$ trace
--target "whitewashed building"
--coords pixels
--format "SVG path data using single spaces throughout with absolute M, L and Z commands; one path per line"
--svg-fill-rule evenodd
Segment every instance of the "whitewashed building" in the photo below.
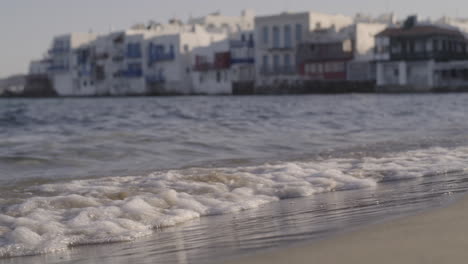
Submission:
M 204 27 L 197 25 L 191 25 L 185 27 L 183 31 L 175 34 L 171 34 L 156 36 L 147 40 L 146 45 L 148 49 L 146 77 L 146 85 L 150 94 L 189 94 L 193 93 L 192 77 L 191 56 L 193 49 L 198 47 L 207 46 L 213 43 L 227 38 L 227 33 L 219 32 L 209 32 Z
M 388 92 L 426 92 L 439 89 L 446 90 L 454 90 L 468 87 L 468 43 L 466 37 L 457 29 L 439 25 L 418 23 L 416 17 L 409 17 L 402 27 L 394 28 L 388 28 L 376 36 L 377 82 L 379 91 Z
M 43 59 L 39 60 L 34 60 L 30 62 L 29 69 L 29 74 L 32 75 L 47 75 L 50 65 L 50 60 L 46 59 Z
M 211 45 L 195 48 L 192 53 L 192 76 L 193 92 L 197 94 L 233 94 L 235 85 L 248 86 L 253 83 L 255 76 L 254 36 L 253 30 L 246 30 L 239 32 L 230 34 L 229 37 L 217 42 L 209 44 Z
M 210 14 L 209 15 L 197 18 L 191 18 L 187 21 L 189 25 L 197 25 L 205 27 L 209 31 L 217 31 L 221 30 L 229 34 L 235 34 L 241 31 L 248 30 L 252 30 L 254 27 L 254 23 L 255 13 L 253 10 L 247 9 L 243 10 L 240 16 L 225 16 L 218 12 Z
M 76 73 L 77 61 L 74 52 L 75 49 L 96 39 L 97 35 L 92 33 L 73 33 L 64 35 L 54 38 L 51 48 L 48 50 L 50 63 L 48 70 L 49 75 L 54 88 L 59 96 L 69 96 L 80 95 L 81 93 L 79 88 L 73 80 L 77 78 Z
M 338 30 L 333 27 L 326 29 L 315 30 L 307 34 L 303 43 L 299 45 L 296 57 L 299 73 L 305 80 L 334 81 L 368 81 L 375 80 L 375 73 L 373 65 L 375 40 L 375 35 L 386 28 L 387 24 L 365 23 L 359 22 Z
M 456 18 L 444 16 L 444 17 L 434 21 L 434 24 L 442 26 L 445 26 L 454 27 L 465 33 L 468 33 L 468 18 Z
M 229 52 L 229 44 L 228 39 L 233 36 L 241 36 L 241 32 L 253 29 L 254 15 L 252 11 L 246 10 L 239 16 L 224 16 L 218 13 L 198 18 L 191 18 L 181 31 L 174 34 L 167 34 L 153 37 L 148 40 L 146 45 L 149 51 L 148 58 L 148 68 L 146 74 L 147 89 L 153 94 L 175 94 L 224 93 L 226 92 L 220 92 L 228 89 L 220 88 L 215 91 L 212 86 L 206 84 L 202 86 L 198 83 L 194 83 L 194 80 L 200 80 L 199 73 L 194 67 L 196 56 L 193 54 L 198 53 L 214 56 L 214 52 L 220 49 L 224 49 Z
M 220 41 L 212 43 L 207 46 L 195 48 L 192 55 L 192 80 L 194 93 L 199 94 L 232 94 L 231 67 L 230 40 L 225 39 Z
M 317 29 L 332 28 L 339 30 L 353 23 L 353 18 L 341 15 L 331 15 L 314 12 L 304 12 L 300 13 L 284 13 L 276 15 L 256 17 L 255 22 L 255 39 L 256 47 L 255 51 L 256 61 L 256 86 L 265 86 L 286 83 L 290 83 L 300 79 L 297 73 L 296 56 L 297 46 L 304 41 L 305 35 L 309 32 Z

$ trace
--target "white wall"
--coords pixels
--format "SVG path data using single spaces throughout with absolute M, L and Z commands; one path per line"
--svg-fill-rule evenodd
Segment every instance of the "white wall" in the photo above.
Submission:
M 254 22 L 255 12 L 252 10 L 246 9 L 248 10 L 243 10 L 241 16 L 226 16 L 219 13 L 216 13 L 201 17 L 197 18 L 193 18 L 189 19 L 188 24 L 195 25 L 200 25 L 205 27 L 208 31 L 213 32 L 221 30 L 226 32 L 230 34 L 244 30 L 252 30 L 254 27 Z
M 193 92 L 197 94 L 232 94 L 232 74 L 230 69 L 222 69 L 218 70 L 214 69 L 203 71 L 193 71 L 191 81 L 193 84 Z M 194 49 L 191 56 L 192 68 L 195 66 L 195 61 L 197 56 L 203 56 L 207 61 L 209 63 L 213 64 L 215 61 L 215 54 L 221 52 L 229 52 L 230 48 L 228 38 L 217 42 L 214 42 L 207 46 L 199 47 Z
M 376 44 L 375 37 L 378 33 L 382 32 L 388 25 L 382 24 L 359 23 L 355 25 L 356 29 L 355 42 L 356 47 L 354 59 L 360 61 L 368 61 L 374 59 L 374 48 Z
M 213 43 L 227 38 L 227 33 L 223 33 L 209 32 L 201 26 L 194 26 L 193 30 L 189 31 L 184 31 L 177 34 L 169 35 L 163 35 L 152 38 L 147 41 L 147 46 L 151 43 L 158 45 L 164 45 L 168 52 L 170 44 L 174 45 L 175 59 L 171 60 L 154 63 L 148 70 L 148 75 L 158 75 L 161 70 L 162 70 L 165 80 L 164 89 L 166 92 L 188 94 L 193 92 L 192 73 L 192 57 L 193 50 L 199 47 L 206 47 Z
M 217 70 L 219 71 L 214 70 L 198 72 L 193 72 L 192 78 L 194 85 L 194 93 L 197 94 L 220 95 L 228 95 L 232 94 L 232 86 L 231 73 L 230 69 Z
M 55 90 L 59 96 L 73 96 L 75 95 L 75 91 L 74 87 L 72 74 L 69 72 L 65 72 L 67 73 L 62 73 L 54 74 L 51 79 L 52 79 L 52 83 Z
M 336 15 L 326 14 L 315 12 L 309 12 L 309 30 L 321 29 L 326 28 L 335 27 L 337 31 L 338 30 L 339 30 L 352 24 L 353 24 L 354 20 L 352 17 L 341 15 Z
M 376 60 L 382 61 L 389 60 L 390 58 L 390 38 L 386 37 L 376 37 L 375 42 L 376 49 L 376 53 L 374 55 Z
M 50 64 L 46 61 L 42 60 L 34 60 L 36 61 L 31 61 L 29 67 L 29 74 L 47 74 L 48 68 Z
M 264 65 L 267 67 L 273 67 L 273 59 L 275 55 L 280 56 L 280 66 L 283 66 L 283 59 L 285 54 L 289 54 L 291 65 L 295 65 L 296 46 L 299 44 L 296 40 L 296 25 L 301 25 L 302 30 L 301 34 L 303 41 L 306 37 L 306 34 L 309 30 L 310 22 L 309 18 L 310 14 L 309 12 L 303 12 L 301 13 L 284 13 L 276 15 L 257 17 L 255 20 L 255 62 L 255 77 L 257 85 L 270 85 L 278 79 L 285 80 L 293 80 L 299 78 L 296 76 L 272 76 L 264 75 L 261 73 L 263 66 L 264 68 L 263 61 L 264 56 L 268 56 L 268 65 Z M 280 37 L 279 46 L 283 47 L 285 42 L 284 33 L 284 26 L 289 25 L 291 29 L 291 40 L 292 48 L 284 50 L 276 49 L 272 49 L 274 44 L 273 33 L 273 27 L 277 26 L 279 29 Z M 264 43 L 263 38 L 263 31 L 265 27 L 268 28 L 268 43 Z

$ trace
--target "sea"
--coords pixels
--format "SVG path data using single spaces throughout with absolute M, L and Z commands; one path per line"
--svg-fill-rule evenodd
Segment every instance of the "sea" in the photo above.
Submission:
M 0 99 L 0 263 L 16 264 L 23 263 L 219 263 L 260 252 L 328 238 L 373 224 L 447 205 L 461 197 L 468 189 L 468 94 L 344 94 L 340 95 L 169 97 L 17 99 Z

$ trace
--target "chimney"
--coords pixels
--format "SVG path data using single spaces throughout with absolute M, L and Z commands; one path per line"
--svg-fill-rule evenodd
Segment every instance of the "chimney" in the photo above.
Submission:
M 411 15 L 413 16 L 409 16 L 405 21 L 403 25 L 404 30 L 405 29 L 409 29 L 415 26 L 416 26 L 416 25 L 418 21 L 418 19 L 416 15 Z

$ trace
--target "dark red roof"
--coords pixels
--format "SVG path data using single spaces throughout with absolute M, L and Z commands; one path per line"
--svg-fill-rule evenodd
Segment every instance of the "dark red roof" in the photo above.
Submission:
M 378 36 L 397 37 L 404 37 L 436 35 L 448 35 L 461 38 L 465 38 L 463 34 L 459 30 L 453 29 L 449 29 L 432 25 L 417 25 L 410 28 L 388 28 L 376 35 Z

